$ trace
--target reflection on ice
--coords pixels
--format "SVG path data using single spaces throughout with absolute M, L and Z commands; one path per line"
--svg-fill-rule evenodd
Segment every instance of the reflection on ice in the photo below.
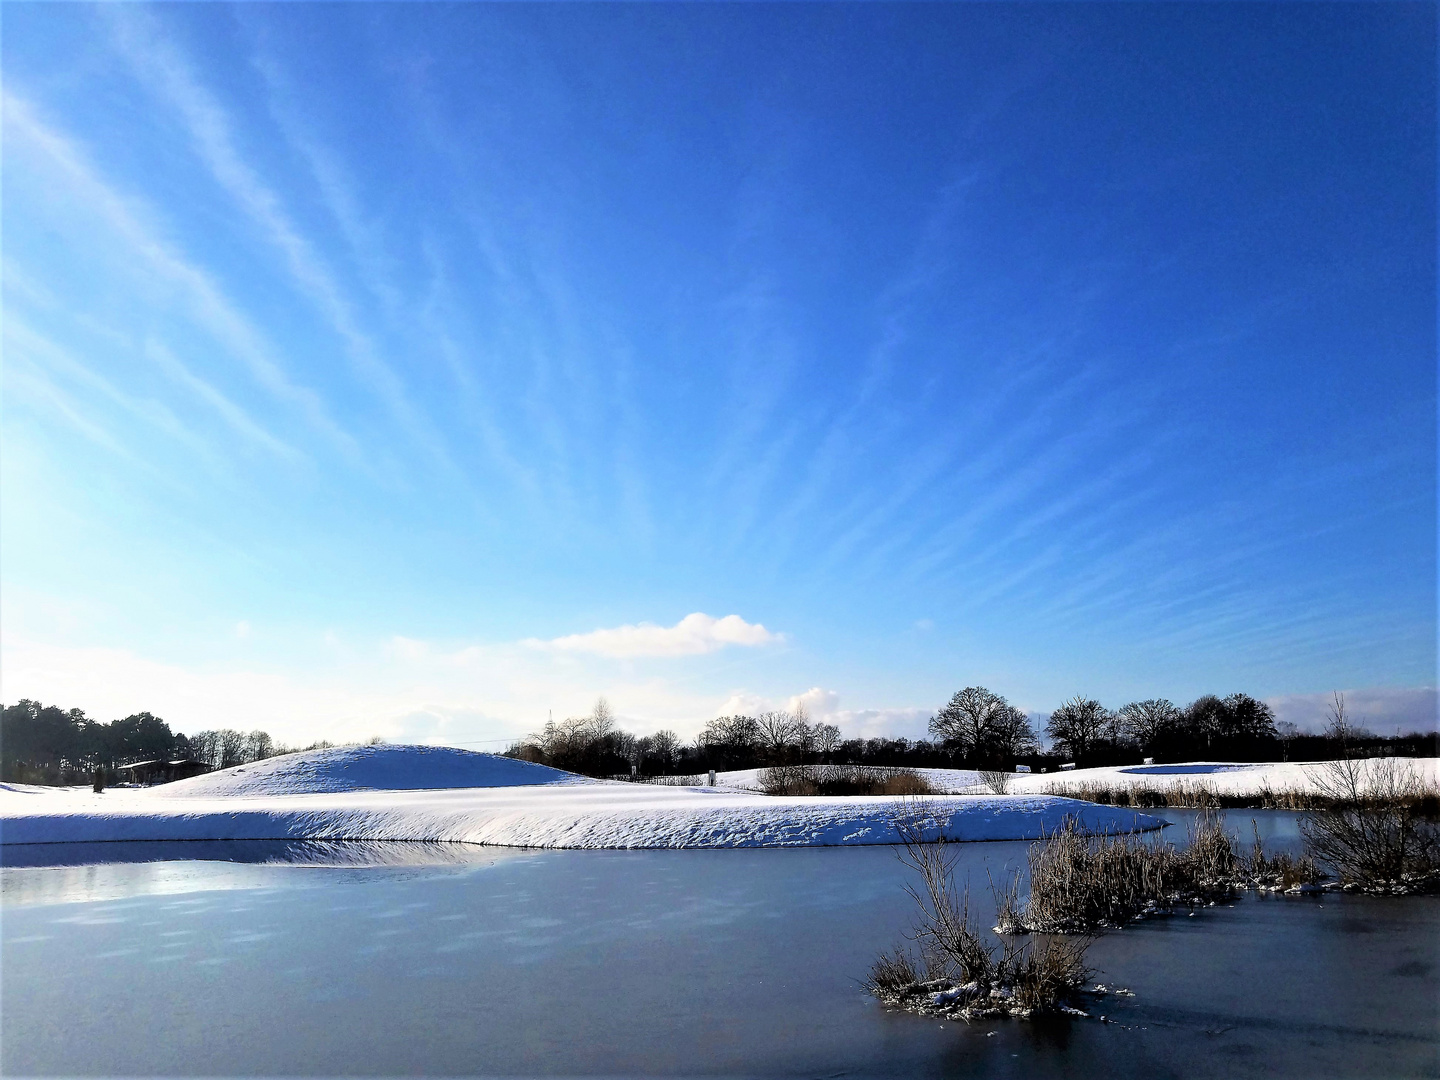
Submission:
M 232 841 L 140 842 L 10 845 L 0 846 L 0 903 L 5 906 L 87 902 L 147 895 L 178 894 L 202 891 L 296 887 L 323 883 L 321 879 L 307 880 L 306 868 L 348 869 L 380 873 L 428 868 L 441 871 L 483 868 L 525 853 L 515 849 L 423 842 L 332 841 Z

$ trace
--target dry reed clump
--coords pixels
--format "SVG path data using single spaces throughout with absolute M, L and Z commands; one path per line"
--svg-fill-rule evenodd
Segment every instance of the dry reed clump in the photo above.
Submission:
M 1030 894 L 1021 906 L 1016 887 L 997 894 L 997 933 L 1091 933 L 1151 916 L 1169 914 L 1178 906 L 1194 907 L 1217 902 L 1245 888 L 1271 892 L 1313 892 L 1325 879 L 1311 856 L 1267 855 L 1253 820 L 1254 842 L 1249 854 L 1238 851 L 1235 839 L 1226 831 L 1222 812 L 1206 811 L 1190 826 L 1187 846 L 1179 849 L 1157 837 L 1147 840 L 1137 836 L 1088 836 L 1080 833 L 1073 822 L 1030 847 Z
M 1325 878 L 1309 855 L 1295 857 L 1282 852 L 1272 856 L 1266 854 L 1256 824 L 1252 821 L 1254 836 L 1252 850 L 1244 866 L 1251 884 L 1257 889 L 1274 892 L 1297 891 L 1320 884 Z
M 1208 812 L 1191 826 L 1188 844 L 1181 850 L 1157 837 L 1148 840 L 1137 836 L 1089 836 L 1080 832 L 1073 821 L 1029 849 L 1030 894 L 1022 907 L 1014 890 L 1000 897 L 998 930 L 1005 932 L 1091 933 L 1153 915 L 1168 913 L 1180 905 L 1193 907 L 1227 898 L 1238 890 L 1283 881 L 1286 887 L 1301 881 L 1311 883 L 1318 877 L 1312 864 L 1281 855 L 1267 860 L 1258 841 L 1250 859 L 1237 852 L 1233 838 L 1225 831 L 1223 814 Z
M 763 769 L 756 776 L 763 793 L 768 795 L 801 796 L 864 795 L 901 796 L 939 794 L 922 775 L 910 769 L 869 767 L 849 765 L 790 765 Z
M 903 845 L 901 859 L 918 872 L 922 886 L 906 885 L 918 908 L 918 917 L 913 936 L 920 949 L 924 978 L 907 952 L 879 955 L 866 982 L 867 989 L 887 1004 L 926 1014 L 964 1020 L 1003 1015 L 1022 1017 L 1068 1009 L 1091 973 L 1084 962 L 1088 941 L 1068 941 L 1050 937 L 1023 943 L 1008 939 L 993 945 L 983 935 L 971 914 L 968 890 L 956 887 L 953 874 L 954 860 L 943 839 L 927 840 L 924 834 L 926 820 L 917 814 L 900 817 L 895 824 Z

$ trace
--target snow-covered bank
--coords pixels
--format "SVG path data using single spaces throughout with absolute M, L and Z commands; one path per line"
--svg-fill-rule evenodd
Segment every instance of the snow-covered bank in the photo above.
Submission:
M 816 846 L 895 843 L 895 798 L 771 798 L 742 792 L 593 781 L 492 756 L 452 750 L 432 760 L 433 748 L 390 746 L 308 752 L 151 789 L 112 789 L 100 794 L 73 788 L 44 794 L 0 789 L 0 843 L 286 839 L 435 841 L 546 848 L 687 848 Z M 922 801 L 944 835 L 953 840 L 1016 840 L 1037 838 L 1073 816 L 1086 831 L 1113 832 L 1157 828 L 1163 821 L 1153 816 L 1049 796 L 928 797 Z M 471 785 L 439 788 L 422 782 L 426 760 L 444 761 L 445 776 L 470 776 Z
M 1188 788 L 1203 786 L 1216 794 L 1241 797 L 1259 796 L 1266 791 L 1317 794 L 1328 763 L 1320 762 L 1242 763 L 1190 762 L 1177 764 L 1117 766 L 1041 774 L 1016 774 L 1011 777 L 1009 790 L 1016 793 L 1036 794 L 1092 785 L 1111 789 L 1124 786 L 1164 789 L 1177 786 Z M 1398 761 L 1411 767 L 1422 782 L 1435 787 L 1440 758 L 1402 758 L 1398 759 L 1371 759 L 1362 763 L 1367 769 L 1382 761 Z
M 1202 786 L 1216 794 L 1239 797 L 1260 796 L 1264 791 L 1310 793 L 1318 791 L 1317 782 L 1330 762 L 1253 763 L 1191 762 L 1171 764 L 1115 766 L 1030 774 L 1006 773 L 1009 794 L 1042 794 L 1085 787 L 1114 788 L 1128 786 L 1164 790 L 1177 785 L 1189 790 Z M 986 794 L 989 790 L 981 773 L 977 770 L 899 767 L 922 776 L 935 791 L 952 794 Z M 1440 758 L 1403 758 L 1399 759 L 1370 759 L 1361 765 L 1368 770 L 1379 760 L 1399 761 L 1412 767 L 1420 780 L 1431 787 L 1440 785 Z M 761 791 L 758 768 L 717 773 L 716 787 L 744 791 Z M 879 767 L 876 772 L 895 771 L 888 767 Z

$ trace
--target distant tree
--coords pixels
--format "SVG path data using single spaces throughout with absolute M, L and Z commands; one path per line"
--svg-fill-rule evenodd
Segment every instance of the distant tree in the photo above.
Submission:
M 1279 738 L 1275 725 L 1273 709 L 1245 693 L 1235 693 L 1223 698 L 1210 694 L 1198 698 L 1185 708 L 1180 725 L 1182 747 L 1176 747 L 1189 757 L 1222 757 L 1234 759 L 1252 760 L 1273 755 Z
M 218 767 L 222 769 L 245 763 L 245 753 L 246 737 L 242 732 L 227 728 L 217 731 L 221 759 Z
M 754 719 L 760 752 L 770 764 L 782 764 L 792 754 L 808 731 L 806 725 L 791 712 L 781 711 L 766 711 L 758 714 Z
M 275 751 L 275 745 L 270 735 L 262 730 L 253 730 L 245 738 L 243 752 L 244 759 L 248 762 L 263 760 L 273 756 Z M 369 745 L 376 745 L 384 741 L 382 737 L 376 736 L 369 741 Z
M 607 699 L 602 696 L 597 698 L 590 716 L 591 729 L 590 734 L 592 739 L 599 740 L 610 734 L 615 726 L 615 718 Z
M 818 754 L 825 760 L 829 760 L 840 746 L 840 730 L 834 725 L 818 721 L 810 730 L 810 745 L 813 752 Z
M 1191 702 L 1185 709 L 1183 715 L 1183 728 L 1195 750 L 1204 755 L 1214 748 L 1216 743 L 1223 738 L 1227 724 L 1226 717 L 1226 707 L 1222 699 L 1213 694 L 1207 694 Z
M 757 757 L 761 743 L 759 724 L 755 718 L 747 716 L 721 716 L 709 721 L 698 737 L 696 745 L 702 759 L 722 768 L 740 767 L 742 763 L 749 765 Z
M 661 770 L 668 770 L 674 767 L 678 759 L 681 743 L 674 731 L 663 729 L 640 741 L 644 744 L 646 756 L 655 762 Z
M 982 687 L 968 687 L 955 693 L 947 704 L 929 721 L 929 732 L 975 765 L 1009 760 L 1030 752 L 1034 745 L 1034 735 L 1027 715 L 1007 702 L 1005 698 Z
M 1006 708 L 996 715 L 982 744 L 980 756 L 982 764 L 998 765 L 1007 767 L 1017 759 L 1035 753 L 1038 749 L 1038 744 L 1028 716 L 1024 711 L 1007 703 Z
M 1118 736 L 1125 741 L 1132 742 L 1146 753 L 1153 754 L 1180 725 L 1182 718 L 1181 711 L 1168 699 L 1147 699 L 1149 700 L 1128 703 L 1116 713 L 1115 722 Z
M 1270 706 L 1244 693 L 1234 693 L 1223 699 L 1226 734 L 1233 738 L 1244 740 L 1261 740 L 1277 738 L 1274 713 Z
M 1078 762 L 1090 756 L 1091 752 L 1106 736 L 1110 729 L 1112 717 L 1100 702 L 1079 695 L 1065 703 L 1051 714 L 1045 730 L 1059 752 Z

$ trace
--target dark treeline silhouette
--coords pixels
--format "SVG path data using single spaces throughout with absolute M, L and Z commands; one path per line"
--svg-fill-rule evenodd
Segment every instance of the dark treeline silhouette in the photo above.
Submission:
M 1270 707 L 1244 693 L 1202 696 L 1183 708 L 1161 698 L 1131 703 L 1112 711 L 1094 699 L 1078 695 L 1039 721 L 1050 747 L 1043 750 L 1033 718 L 982 686 L 957 692 L 930 721 L 928 740 L 876 738 L 843 740 L 833 724 L 810 723 L 803 710 L 717 717 L 689 744 L 669 730 L 640 738 L 617 727 L 609 705 L 601 698 L 590 715 L 551 723 L 507 749 L 506 755 L 593 776 L 693 775 L 709 771 L 810 764 L 967 768 L 1009 770 L 1020 764 L 1052 770 L 1070 762 L 1082 767 L 1141 763 L 1147 757 L 1159 763 L 1201 760 L 1259 761 L 1328 761 L 1348 753 L 1369 756 L 1440 756 L 1440 735 L 1425 732 L 1385 738 L 1358 728 L 1344 747 L 1328 734 L 1302 734 L 1293 724 L 1277 723 Z
M 1269 706 L 1245 694 L 1205 695 L 1181 709 L 1164 698 L 1133 702 L 1112 711 L 1093 699 L 1078 695 L 1040 721 L 1051 747 L 1042 749 L 1033 718 L 981 686 L 958 691 L 930 721 L 931 739 L 881 738 L 843 740 L 834 724 L 810 722 L 803 709 L 714 718 L 689 744 L 667 729 L 641 738 L 618 728 L 608 703 L 600 699 L 590 715 L 552 723 L 508 748 L 506 755 L 592 776 L 699 774 L 707 771 L 816 764 L 898 767 L 949 767 L 1009 770 L 1020 764 L 1051 770 L 1071 761 L 1081 767 L 1140 763 L 1145 757 L 1163 763 L 1198 760 L 1259 761 L 1323 761 L 1347 756 L 1440 757 L 1440 734 L 1416 732 L 1389 737 L 1352 725 L 1343 744 L 1332 735 L 1301 733 L 1292 723 L 1276 722 Z M 203 730 L 187 737 L 147 711 L 106 723 L 90 719 L 85 713 L 24 699 L 0 710 L 0 781 L 39 784 L 87 783 L 97 767 L 111 784 L 119 767 L 144 760 L 189 758 L 218 769 L 333 744 L 321 741 L 299 748 L 278 744 L 265 731 Z
M 0 708 L 0 781 L 51 785 L 89 782 L 98 768 L 107 784 L 115 782 L 117 768 L 140 761 L 190 759 L 215 768 L 225 768 L 303 749 L 314 749 L 332 745 L 323 742 L 297 749 L 278 744 L 265 731 L 207 730 L 188 736 L 172 731 L 166 722 L 146 711 L 106 723 L 91 719 L 80 709 L 64 709 L 23 698 L 16 704 Z

